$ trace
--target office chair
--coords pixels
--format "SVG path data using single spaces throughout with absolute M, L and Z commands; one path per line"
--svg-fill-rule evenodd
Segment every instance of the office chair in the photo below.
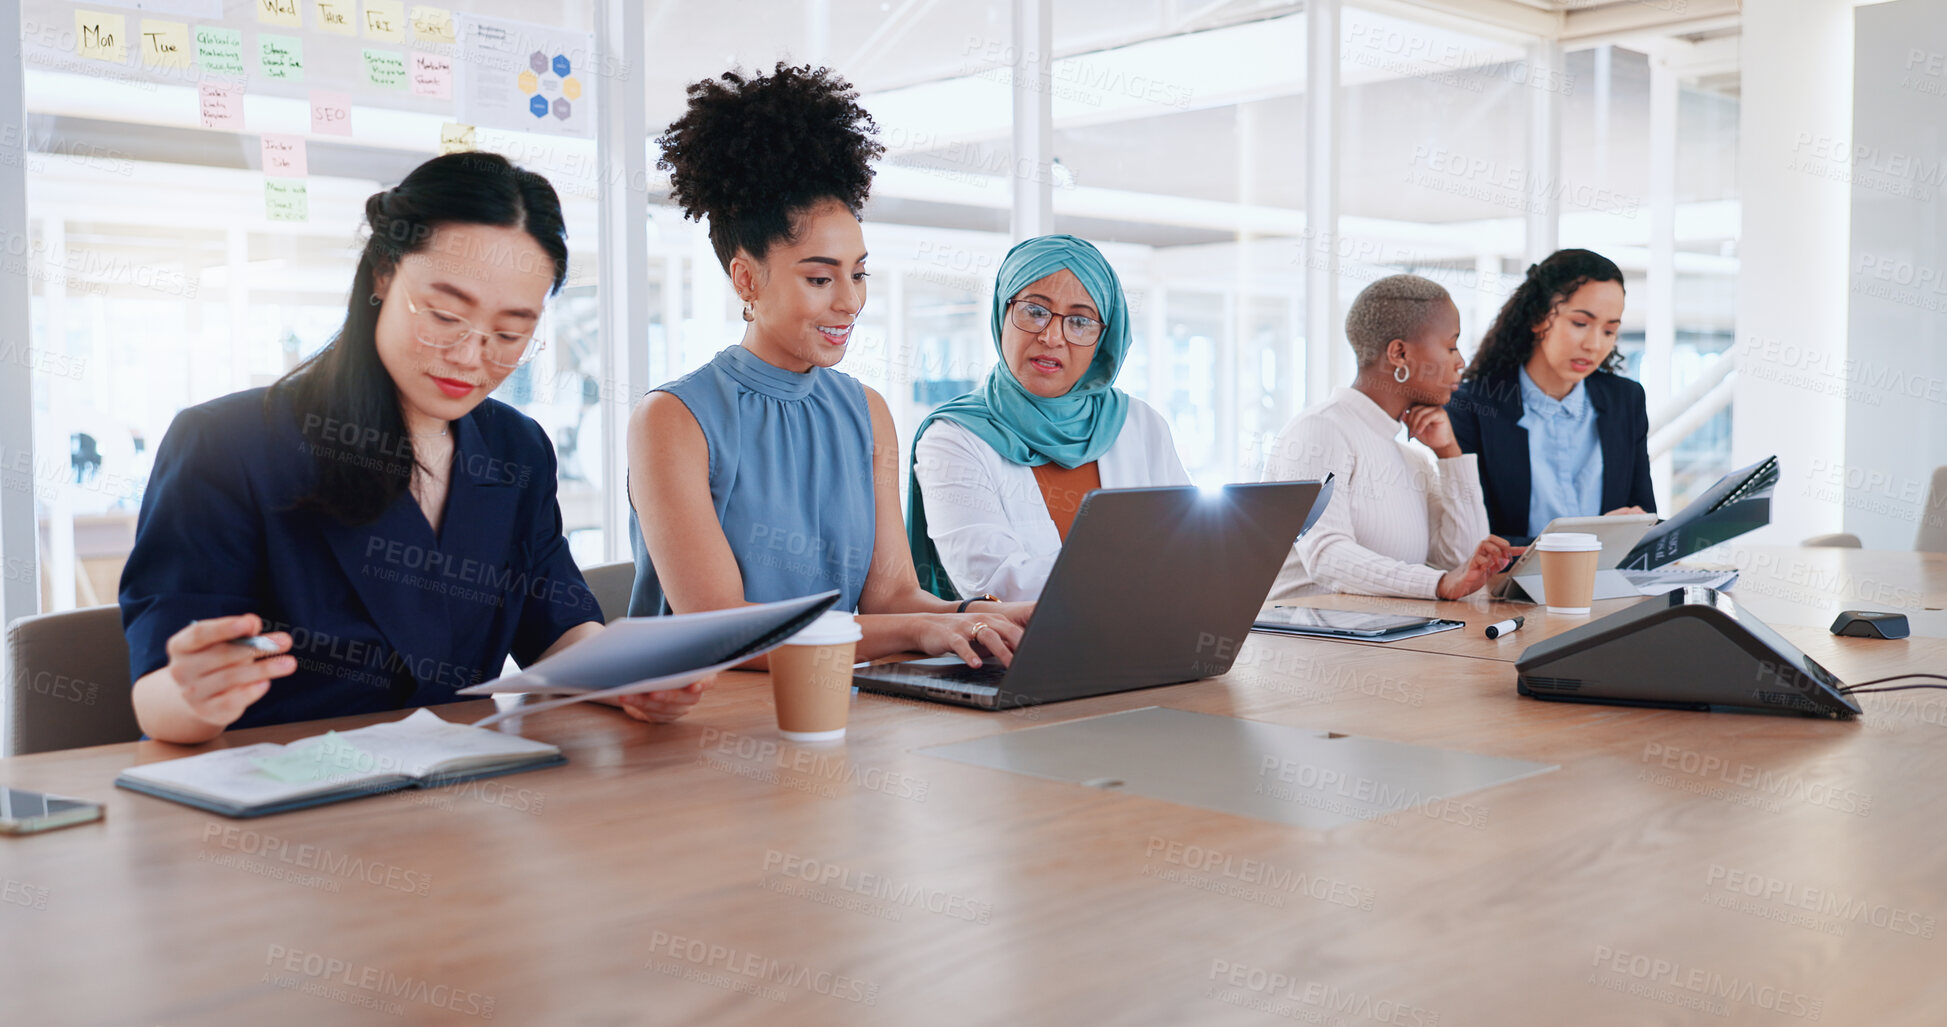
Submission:
M 8 626 L 6 637 L 10 670 L 7 687 L 11 711 L 7 752 L 16 755 L 137 740 L 142 735 L 132 708 L 129 656 L 118 605 L 102 605 L 64 612 L 21 617 Z
M 612 622 L 626 615 L 633 586 L 635 567 L 632 561 L 621 561 L 582 569 L 582 573 L 602 612 L 605 622 Z

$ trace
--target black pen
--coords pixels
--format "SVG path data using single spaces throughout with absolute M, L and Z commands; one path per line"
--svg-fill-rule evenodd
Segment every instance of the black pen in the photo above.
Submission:
M 1510 634 L 1522 626 L 1525 620 L 1523 616 L 1516 617 L 1487 626 L 1485 630 L 1485 637 L 1489 639 L 1495 639 L 1503 635 Z

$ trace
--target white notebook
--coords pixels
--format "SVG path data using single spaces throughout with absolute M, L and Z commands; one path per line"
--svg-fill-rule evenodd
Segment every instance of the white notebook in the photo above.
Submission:
M 233 817 L 253 817 L 411 787 L 434 787 L 459 781 L 550 766 L 566 762 L 557 746 L 514 735 L 445 721 L 423 707 L 400 720 L 306 738 L 286 744 L 265 743 L 225 749 L 129 768 L 118 777 L 116 785 Z

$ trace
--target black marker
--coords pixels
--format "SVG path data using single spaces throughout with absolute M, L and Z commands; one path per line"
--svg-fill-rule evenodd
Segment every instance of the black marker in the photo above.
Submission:
M 1491 640 L 1512 633 L 1523 625 L 1525 619 L 1522 615 L 1487 626 L 1485 630 L 1485 637 Z

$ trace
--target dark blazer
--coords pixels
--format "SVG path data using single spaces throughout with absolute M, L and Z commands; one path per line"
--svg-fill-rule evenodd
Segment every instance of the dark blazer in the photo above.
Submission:
M 287 399 L 265 411 L 264 388 L 232 394 L 179 412 L 161 443 L 139 515 L 135 542 L 121 579 L 120 604 L 135 679 L 167 664 L 166 639 L 195 619 L 256 612 L 271 630 L 289 631 L 300 668 L 280 679 L 232 727 L 244 727 L 455 702 L 457 689 L 499 676 L 508 655 L 528 665 L 573 625 L 602 618 L 562 536 L 553 448 L 539 424 L 491 398 L 453 425 L 456 447 L 442 530 L 436 537 L 411 494 L 404 495 L 373 524 L 352 527 L 319 512 L 292 509 L 316 482 L 312 444 L 358 428 L 324 421 L 301 434 Z
M 1446 406 L 1460 449 L 1477 455 L 1491 532 L 1519 545 L 1528 542 L 1531 467 L 1527 430 L 1517 423 L 1524 414 L 1518 369 L 1505 375 L 1464 381 Z M 1645 393 L 1639 382 L 1600 370 L 1583 380 L 1596 415 L 1596 428 L 1603 462 L 1601 509 L 1586 511 L 1589 516 L 1631 505 L 1656 512 L 1647 449 L 1648 422 Z

